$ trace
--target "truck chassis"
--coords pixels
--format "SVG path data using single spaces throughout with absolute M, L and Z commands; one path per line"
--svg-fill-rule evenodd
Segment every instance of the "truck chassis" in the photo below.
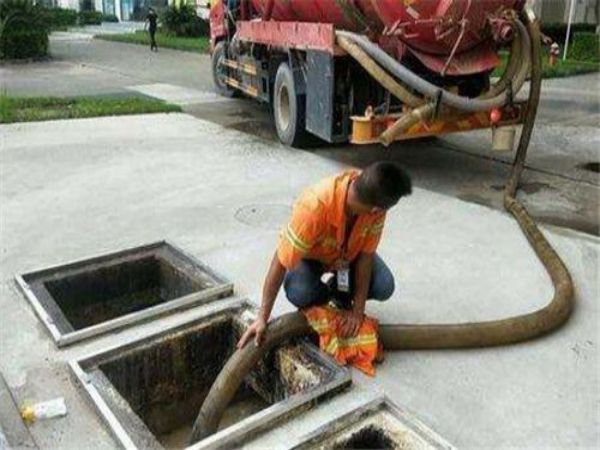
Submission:
M 271 105 L 277 135 L 283 144 L 297 147 L 305 147 L 316 141 L 315 137 L 329 143 L 373 144 L 379 141 L 379 136 L 407 111 L 407 107 L 391 95 L 337 44 L 334 25 L 325 23 L 241 21 L 235 22 L 235 33 L 231 39 L 227 35 L 212 39 L 213 74 L 216 88 L 223 95 L 230 97 L 242 94 Z M 500 120 L 492 121 L 489 113 L 479 112 L 467 114 L 440 108 L 437 114 L 428 120 L 419 122 L 394 138 L 400 140 L 487 128 L 510 126 L 523 123 L 524 103 L 513 102 L 499 110 Z M 490 74 L 487 72 L 468 76 L 449 76 L 435 80 L 446 88 L 450 87 L 460 94 L 475 97 L 488 87 Z M 415 71 L 426 72 L 426 68 L 414 60 L 408 62 Z M 430 79 L 437 78 L 431 72 Z

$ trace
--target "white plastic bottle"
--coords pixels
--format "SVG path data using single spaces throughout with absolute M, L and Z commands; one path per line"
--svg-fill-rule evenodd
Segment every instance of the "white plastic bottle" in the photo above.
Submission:
M 25 421 L 30 423 L 36 420 L 65 416 L 67 414 L 67 410 L 64 398 L 60 397 L 55 399 L 44 402 L 41 402 L 31 406 L 26 406 L 21 409 L 21 416 Z

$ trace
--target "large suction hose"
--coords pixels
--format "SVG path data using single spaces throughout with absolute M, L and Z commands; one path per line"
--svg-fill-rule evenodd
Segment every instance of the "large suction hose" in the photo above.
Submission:
M 493 108 L 504 105 L 510 100 L 510 93 L 505 90 L 493 97 L 473 99 L 458 95 L 434 85 L 413 72 L 400 63 L 363 35 L 341 30 L 336 32 L 339 37 L 349 39 L 360 47 L 379 64 L 401 81 L 418 92 L 429 98 L 439 98 L 442 103 L 459 110 L 467 112 L 488 111 Z M 514 20 L 522 48 L 522 55 L 530 55 L 531 41 L 527 31 L 521 21 Z M 529 56 L 524 58 L 521 67 L 514 80 L 513 87 L 514 92 L 518 91 L 525 81 L 527 76 L 529 60 Z M 343 41 L 339 43 L 343 46 Z
M 429 83 L 407 69 L 361 35 L 343 31 L 337 31 L 339 45 L 351 55 L 369 73 L 396 97 L 409 106 L 414 107 L 423 103 L 423 99 L 415 99 L 414 95 L 399 84 L 372 59 L 384 54 L 385 58 L 380 57 L 379 62 L 383 63 L 387 68 L 399 66 L 393 73 L 397 74 L 405 74 L 405 80 L 413 90 L 419 90 L 434 93 L 441 103 L 453 105 L 460 99 L 460 103 L 476 109 L 485 104 L 488 111 L 491 107 L 503 105 L 518 93 L 525 81 L 531 65 L 531 41 L 526 28 L 520 21 L 516 21 L 517 32 L 512 44 L 510 57 L 506 68 L 500 80 L 476 100 L 460 96 Z M 398 136 L 418 122 L 427 120 L 435 111 L 433 104 L 419 106 L 401 117 L 391 126 L 382 133 L 379 139 L 381 143 L 387 146 L 394 142 Z M 369 42 L 368 46 L 363 41 Z
M 526 14 L 527 31 L 531 44 L 529 49 L 531 61 L 531 83 L 526 114 L 511 176 L 505 189 L 504 206 L 514 217 L 548 273 L 554 286 L 554 296 L 548 305 L 534 312 L 504 319 L 476 323 L 415 325 L 407 324 L 380 325 L 380 334 L 384 347 L 389 350 L 416 349 L 464 348 L 512 344 L 543 335 L 561 326 L 568 318 L 573 308 L 573 285 L 569 272 L 560 258 L 547 241 L 525 209 L 515 197 L 534 123 L 540 96 L 541 76 L 541 57 L 539 24 Z M 223 413 L 247 374 L 269 349 L 289 338 L 309 334 L 311 329 L 301 312 L 294 312 L 282 316 L 270 322 L 264 337 L 264 343 L 259 347 L 249 344 L 234 353 L 218 376 L 204 402 L 195 423 L 190 440 L 191 444 L 216 432 Z
M 362 49 L 350 39 L 343 37 L 338 37 L 338 42 L 343 49 L 349 54 L 376 80 L 386 89 L 403 103 L 411 107 L 415 107 L 423 103 L 423 99 L 414 95 L 407 89 L 399 83 L 384 70 Z
M 518 49 L 516 54 L 511 54 L 507 67 L 500 80 L 487 91 L 479 97 L 483 99 L 493 97 L 503 92 L 507 92 L 510 86 L 514 88 L 516 86 L 517 91 L 513 91 L 508 95 L 515 95 L 522 86 L 530 65 L 530 58 L 518 59 L 521 53 Z M 391 145 L 398 137 L 415 124 L 421 122 L 427 122 L 435 112 L 436 106 L 434 103 L 428 103 L 412 110 L 402 116 L 382 133 L 379 138 L 380 143 L 387 146 Z M 527 53 L 529 56 L 529 48 Z
M 252 342 L 235 352 L 226 363 L 217 377 L 204 401 L 193 426 L 190 442 L 192 444 L 213 434 L 217 429 L 223 414 L 239 388 L 246 376 L 270 349 L 288 339 L 309 334 L 312 330 L 301 311 L 285 314 L 270 322 L 264 335 L 262 344 L 258 347 Z
M 485 98 L 495 97 L 507 88 L 509 82 L 512 83 L 518 69 L 521 65 L 524 58 L 529 58 L 529 52 L 523 53 L 521 34 L 517 34 L 513 40 L 511 45 L 510 56 L 505 69 L 500 79 L 494 84 L 490 88 L 483 96 Z

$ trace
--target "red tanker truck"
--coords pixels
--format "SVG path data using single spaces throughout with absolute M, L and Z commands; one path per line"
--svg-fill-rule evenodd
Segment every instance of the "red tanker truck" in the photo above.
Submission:
M 214 83 L 218 92 L 227 97 L 243 94 L 271 105 L 276 129 L 281 142 L 293 146 L 305 146 L 314 136 L 331 143 L 350 141 L 357 144 L 379 142 L 387 144 L 400 139 L 490 127 L 498 132 L 521 122 L 527 105 L 514 101 L 514 96 L 527 78 L 530 65 L 531 38 L 524 15 L 530 13 L 523 0 L 214 0 L 210 13 L 212 63 Z M 499 53 L 504 48 L 511 55 L 502 77 L 492 84 L 491 75 L 500 62 Z

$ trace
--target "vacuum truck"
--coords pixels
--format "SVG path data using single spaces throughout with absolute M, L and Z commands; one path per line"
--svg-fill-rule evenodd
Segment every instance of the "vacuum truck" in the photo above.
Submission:
M 524 106 L 512 100 L 527 76 L 528 33 L 519 19 L 524 7 L 524 0 L 215 0 L 210 11 L 212 66 L 214 83 L 218 92 L 228 98 L 242 94 L 269 104 L 279 139 L 285 144 L 301 147 L 312 141 L 311 134 L 329 143 L 348 142 L 359 144 L 378 142 L 388 144 L 395 140 L 489 127 L 498 132 L 497 137 L 508 136 L 508 141 L 494 145 L 512 149 L 514 126 L 522 121 Z M 501 61 L 499 54 L 504 50 L 511 55 L 503 77 L 494 85 L 490 76 Z

